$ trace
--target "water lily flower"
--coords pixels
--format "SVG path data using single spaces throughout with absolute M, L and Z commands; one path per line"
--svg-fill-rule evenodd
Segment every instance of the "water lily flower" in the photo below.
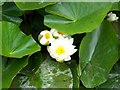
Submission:
M 55 36 L 55 38 L 59 37 L 59 34 L 56 29 L 51 29 L 50 31 L 52 34 L 54 38 Z
M 43 45 L 47 45 L 53 41 L 54 39 L 51 32 L 47 30 L 45 30 L 41 32 L 38 37 L 39 42 Z
M 63 33 L 62 32 L 58 32 L 57 30 L 52 28 L 50 31 L 52 33 L 53 37 L 57 39 L 58 38 L 64 37 L 65 38 L 71 38 L 71 36 Z
M 50 31 L 55 39 L 56 38 L 62 37 L 63 33 L 58 32 L 57 30 L 52 28 Z
M 77 50 L 76 48 L 75 50 L 75 46 L 73 44 L 73 38 L 69 38 L 71 39 L 62 37 L 61 38 L 55 39 L 51 44 L 51 46 L 47 46 L 47 49 L 50 54 L 51 57 L 55 59 L 59 62 L 67 61 L 71 60 L 71 57 L 70 56 L 74 54 Z
M 107 16 L 108 16 L 108 19 L 107 20 L 111 22 L 114 21 L 116 21 L 120 18 L 118 17 L 117 17 L 115 13 L 110 12 Z

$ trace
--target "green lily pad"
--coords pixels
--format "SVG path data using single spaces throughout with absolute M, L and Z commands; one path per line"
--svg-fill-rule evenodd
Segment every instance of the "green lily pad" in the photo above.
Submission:
M 32 2 L 34 1 L 30 2 L 26 2 L 25 0 L 20 0 L 20 2 L 17 1 L 19 0 L 14 0 L 15 4 L 22 10 L 33 10 L 43 8 L 49 5 L 56 3 L 58 0 L 57 0 L 50 2 L 48 1 L 50 0 L 37 0 L 37 2 Z
M 106 21 L 104 21 L 98 29 L 93 31 L 93 32 L 87 34 L 83 40 L 80 46 L 79 57 L 80 55 L 80 65 L 82 69 L 82 74 L 81 79 L 85 87 L 90 88 L 96 87 L 97 86 L 103 83 L 107 80 L 108 75 L 114 64 L 117 62 L 118 58 L 118 40 L 117 35 L 113 27 L 110 22 Z
M 0 11 L 0 15 L 1 19 L 0 20 L 5 21 L 9 21 L 15 23 L 16 25 L 20 25 L 20 24 L 22 21 L 23 20 L 18 17 L 23 15 L 23 11 L 18 8 L 15 4 L 16 3 L 11 2 L 7 2 L 2 5 L 2 9 Z
M 23 57 L 25 58 L 17 59 L 10 59 L 11 61 L 5 68 L 2 72 L 2 88 L 9 88 L 10 85 L 15 76 L 16 76 L 21 69 L 27 65 L 27 57 Z
M 0 35 L 2 35 L 2 37 L 0 37 L 0 41 L 1 39 L 2 41 L 0 44 L 1 45 L 0 48 L 1 52 L 0 50 L 0 55 L 7 56 L 7 57 L 11 57 L 20 58 L 27 55 L 30 55 L 38 51 L 40 51 L 40 47 L 39 44 L 37 44 L 33 38 L 31 37 L 33 36 L 27 36 L 21 31 L 20 31 L 19 27 L 12 23 L 11 22 L 1 21 L 0 24 L 0 28 L 3 28 L 1 29 L 0 30 Z
M 107 2 L 61 2 L 47 7 L 46 6 L 46 11 L 51 14 L 49 14 L 45 16 L 45 20 L 44 21 L 45 25 L 51 28 L 54 28 L 61 32 L 63 32 L 69 34 L 74 34 L 79 33 L 90 32 L 98 27 L 105 17 L 110 8 L 111 8 L 112 4 Z

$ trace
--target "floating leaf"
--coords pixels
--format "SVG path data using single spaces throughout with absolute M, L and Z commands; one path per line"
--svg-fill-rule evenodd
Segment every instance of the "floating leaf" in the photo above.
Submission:
M 80 55 L 80 65 L 82 69 L 83 72 L 81 78 L 82 81 L 86 88 L 91 88 L 95 87 L 105 82 L 111 69 L 116 62 L 117 62 L 118 58 L 118 41 L 117 36 L 113 27 L 110 22 L 106 21 L 104 21 L 100 27 L 92 32 L 87 34 L 83 40 L 80 46 L 79 57 Z
M 19 0 L 14 0 L 14 1 L 18 7 L 22 10 L 33 10 L 42 8 L 52 4 L 56 3 L 58 0 L 55 0 L 55 2 L 54 1 L 52 2 L 47 2 L 50 0 L 37 0 L 37 2 L 27 2 L 24 0 L 20 0 L 20 2 L 17 1 Z
M 4 21 L 9 21 L 14 23 L 18 25 L 22 22 L 22 19 L 19 18 L 19 16 L 23 15 L 23 11 L 18 8 L 17 7 L 13 2 L 6 2 L 2 7 L 2 11 L 0 11 L 0 17 L 3 17 L 1 18 L 3 22 Z
M 10 59 L 11 61 L 6 67 L 3 71 L 2 74 L 2 79 L 3 77 L 2 82 L 2 88 L 9 88 L 10 85 L 13 79 L 21 69 L 27 65 L 27 57 L 23 57 L 25 58 L 17 59 Z
M 51 27 L 49 28 L 54 28 L 62 32 L 70 34 L 82 33 L 86 32 L 90 32 L 94 29 L 98 27 L 105 17 L 107 13 L 111 7 L 112 4 L 107 2 L 77 2 L 60 2 L 62 3 L 58 3 L 54 5 L 48 6 L 46 9 L 47 12 L 51 13 L 50 15 L 46 15 L 45 18 L 44 22 L 46 26 Z
M 4 21 L 1 21 L 0 24 L 1 27 L 0 28 L 3 28 L 1 29 L 0 30 L 1 34 L 2 32 L 2 37 L 0 38 L 2 41 L 2 46 L 0 46 L 0 50 L 3 50 L 1 51 L 0 51 L 0 55 L 6 56 L 9 57 L 21 58 L 21 57 L 32 54 L 38 51 L 40 51 L 40 47 L 35 41 L 32 37 L 33 36 L 27 36 L 22 32 L 20 31 L 19 27 L 12 23 Z

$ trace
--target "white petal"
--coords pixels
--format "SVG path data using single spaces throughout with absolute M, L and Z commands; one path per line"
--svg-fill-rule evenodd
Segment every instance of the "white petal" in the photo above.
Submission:
M 58 34 L 56 29 L 51 29 L 50 31 L 53 35 L 58 36 L 60 34 Z
M 53 35 L 55 37 L 59 37 L 61 35 L 56 32 L 54 32 Z
M 51 39 L 50 37 L 49 41 L 51 43 L 55 40 L 51 35 Z
M 108 19 L 106 20 L 110 21 L 114 21 L 118 20 L 118 17 L 116 16 L 117 15 L 111 12 L 107 15 L 108 17 Z
M 115 20 L 118 20 L 119 18 L 120 17 L 116 17 Z
M 74 39 L 72 37 L 70 40 L 71 45 L 72 44 L 73 44 Z
M 114 13 L 110 12 L 107 16 L 109 16 Z
M 71 57 L 69 56 L 65 58 L 64 61 L 70 61 L 71 59 Z
M 51 46 L 47 46 L 47 49 L 51 57 L 56 59 L 58 57 L 54 50 Z
M 49 31 L 53 34 L 55 32 L 57 32 L 57 30 L 53 28 Z
M 44 35 L 48 32 L 50 31 L 47 30 L 45 30 L 41 32 L 40 35 Z
M 43 45 L 44 45 L 48 43 L 48 40 L 43 37 L 40 39 L 40 43 Z
M 75 47 L 76 46 L 72 45 L 74 40 L 73 38 L 67 38 L 61 37 L 57 39 L 55 39 L 52 43 L 51 41 L 51 46 L 48 46 L 47 49 L 50 54 L 51 57 L 54 58 L 59 62 L 67 61 L 71 60 L 71 59 L 70 55 L 74 54 L 77 50 L 78 49 L 74 49 Z M 63 46 L 65 49 L 65 53 L 63 54 L 58 55 L 56 52 L 56 50 L 59 46 Z
M 52 58 L 56 58 L 55 57 L 51 50 L 50 51 L 50 46 L 47 46 L 47 49 L 49 53 Z
M 70 55 L 73 55 L 77 50 L 78 49 L 73 49 L 70 53 Z
M 69 45 L 71 46 L 68 46 L 66 51 L 70 53 L 74 50 L 75 46 L 73 45 Z

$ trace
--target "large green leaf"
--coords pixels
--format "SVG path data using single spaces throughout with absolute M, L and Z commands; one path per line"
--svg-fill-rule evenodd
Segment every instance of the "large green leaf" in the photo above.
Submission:
M 107 78 L 109 73 L 111 69 L 118 59 L 118 41 L 117 36 L 113 27 L 110 22 L 106 21 L 104 21 L 100 27 L 92 32 L 87 34 L 83 40 L 80 46 L 79 57 L 80 55 L 80 65 L 82 69 L 83 72 L 81 78 L 82 81 L 86 88 L 87 87 L 92 88 L 101 84 L 106 81 L 106 77 Z
M 62 2 L 51 6 L 48 6 L 46 9 L 47 12 L 51 13 L 50 15 L 46 15 L 45 18 L 44 22 L 46 26 L 51 27 L 49 28 L 54 28 L 62 32 L 70 34 L 74 34 L 78 33 L 89 32 L 96 28 L 102 21 L 105 17 L 110 8 L 111 8 L 112 4 L 110 3 L 103 2 L 105 3 L 99 2 Z
M 27 57 L 23 57 L 25 58 L 17 59 L 10 59 L 11 61 L 10 62 L 3 71 L 2 74 L 2 79 L 3 77 L 2 82 L 2 88 L 9 88 L 10 85 L 13 79 L 21 69 L 27 65 Z
M 9 21 L 14 23 L 18 25 L 21 23 L 22 19 L 19 18 L 19 16 L 23 15 L 23 11 L 18 8 L 13 2 L 6 2 L 2 7 L 2 11 L 0 11 L 0 17 L 2 17 L 2 22 L 4 20 L 5 21 Z
M 0 37 L 0 41 L 1 39 L 2 41 L 2 46 L 0 46 L 0 50 L 3 50 L 1 51 L 0 51 L 0 55 L 6 56 L 9 57 L 21 58 L 21 57 L 32 54 L 40 50 L 40 47 L 35 41 L 32 37 L 33 36 L 27 36 L 22 32 L 20 31 L 19 27 L 12 23 L 4 21 L 2 21 L 0 22 L 0 26 L 3 26 L 1 27 L 0 28 L 3 28 L 1 29 L 0 30 L 0 34 L 2 35 L 2 39 Z
M 20 0 L 20 2 L 17 1 L 19 0 L 14 0 L 14 1 L 18 7 L 22 10 L 33 10 L 45 7 L 48 5 L 50 5 L 56 3 L 56 2 L 57 1 L 59 0 L 54 0 L 53 2 L 47 2 L 50 0 L 37 0 L 37 2 L 28 2 L 27 0 L 27 2 L 24 0 Z M 54 2 L 54 1 L 55 1 L 55 2 Z

